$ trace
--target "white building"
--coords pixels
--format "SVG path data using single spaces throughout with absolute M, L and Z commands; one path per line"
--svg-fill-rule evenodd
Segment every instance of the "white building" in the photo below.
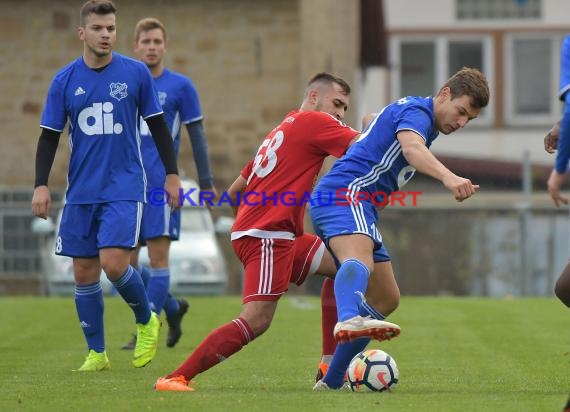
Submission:
M 460 67 L 469 66 L 480 68 L 488 78 L 491 88 L 491 101 L 480 117 L 460 133 L 438 139 L 431 150 L 438 155 L 472 159 L 521 161 L 525 150 L 529 152 L 533 164 L 551 166 L 554 159 L 543 150 L 543 136 L 560 116 L 562 105 L 558 98 L 560 43 L 565 34 L 570 31 L 570 0 L 384 0 L 383 6 L 385 30 L 387 41 L 387 67 L 369 67 L 361 71 L 363 98 L 358 109 L 360 115 L 377 109 L 388 102 L 405 95 L 433 95 L 444 81 Z M 378 90 L 380 85 L 387 93 L 383 96 L 365 94 L 367 90 Z

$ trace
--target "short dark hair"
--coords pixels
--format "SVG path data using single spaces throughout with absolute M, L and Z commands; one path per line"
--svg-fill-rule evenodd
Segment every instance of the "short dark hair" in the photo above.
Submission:
M 463 68 L 450 77 L 442 87 L 449 87 L 450 91 L 451 99 L 465 95 L 470 97 L 472 106 L 480 109 L 486 107 L 488 103 L 490 93 L 487 81 L 484 75 L 476 68 L 463 67 Z
M 88 16 L 91 14 L 103 15 L 110 14 L 115 14 L 117 10 L 114 4 L 111 0 L 89 0 L 84 3 L 80 10 L 80 26 L 84 27 Z
M 316 84 L 324 84 L 330 86 L 334 83 L 338 84 L 342 89 L 345 95 L 350 95 L 351 89 L 349 85 L 346 81 L 341 78 L 326 72 L 322 72 L 317 74 L 309 81 L 307 85 L 307 89 L 308 89 Z
M 139 21 L 136 25 L 135 30 L 135 42 L 139 41 L 140 33 L 144 31 L 148 31 L 156 29 L 160 29 L 162 31 L 164 38 L 165 43 L 167 39 L 167 33 L 164 24 L 159 20 L 150 16 L 149 18 L 144 18 Z

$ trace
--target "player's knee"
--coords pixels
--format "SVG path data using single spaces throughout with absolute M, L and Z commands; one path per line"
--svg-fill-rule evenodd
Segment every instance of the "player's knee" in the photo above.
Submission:
M 126 271 L 128 267 L 123 264 L 119 264 L 118 262 L 106 262 L 102 261 L 102 268 L 108 278 L 112 281 L 118 280 Z
M 251 302 L 253 303 L 246 306 L 240 315 L 248 324 L 255 337 L 259 336 L 269 329 L 273 318 L 274 312 L 274 308 L 273 310 L 265 305 L 258 302 Z
M 398 308 L 400 301 L 400 294 L 398 290 L 397 292 L 393 293 L 387 298 L 385 302 L 383 302 L 384 310 L 382 313 L 386 316 L 390 315 L 392 313 Z
M 395 289 L 389 293 L 383 293 L 382 296 L 375 296 L 377 297 L 367 295 L 366 298 L 368 303 L 370 304 L 383 315 L 386 317 L 392 313 L 398 308 L 400 301 L 400 294 L 399 289 Z
M 267 316 L 262 313 L 255 318 L 248 322 L 249 325 L 255 337 L 258 337 L 268 330 L 270 326 L 272 321 L 272 317 Z

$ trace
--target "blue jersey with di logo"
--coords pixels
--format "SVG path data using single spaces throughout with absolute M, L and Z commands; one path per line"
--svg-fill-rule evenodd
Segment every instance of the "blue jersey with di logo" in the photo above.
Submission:
M 319 182 L 314 190 L 315 208 L 319 205 L 318 199 L 319 193 L 345 194 L 349 196 L 358 192 L 367 192 L 371 195 L 375 194 L 376 203 L 380 204 L 385 200 L 385 196 L 400 189 L 412 178 L 415 170 L 407 161 L 403 155 L 401 146 L 396 137 L 398 132 L 408 130 L 415 132 L 424 139 L 428 148 L 439 133 L 436 127 L 433 105 L 433 97 L 405 97 L 388 105 L 379 113 L 360 137 L 358 141 L 353 144 L 342 158 L 336 161 L 331 169 Z M 344 197 L 332 196 L 343 201 Z
M 69 164 L 66 204 L 88 204 L 115 201 L 145 201 L 146 180 L 141 159 L 139 129 L 139 116 L 145 118 L 163 113 L 149 70 L 143 63 L 114 52 L 111 63 L 102 70 L 97 71 L 87 67 L 81 57 L 59 71 L 55 76 L 50 86 L 40 126 L 62 133 L 69 119 L 69 140 L 71 152 Z
M 197 121 L 203 119 L 197 91 L 191 80 L 180 74 L 164 69 L 163 73 L 154 80 L 160 102 L 164 113 L 164 117 L 173 138 L 176 155 L 179 151 L 181 125 Z M 147 125 L 142 118 L 140 128 L 143 163 L 148 183 L 148 190 L 155 188 L 164 188 L 166 173 Z

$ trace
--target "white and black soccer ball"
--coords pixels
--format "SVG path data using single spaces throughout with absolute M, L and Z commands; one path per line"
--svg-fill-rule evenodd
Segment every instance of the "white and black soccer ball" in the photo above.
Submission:
M 369 349 L 361 352 L 354 357 L 351 361 L 348 370 L 348 378 L 350 386 L 353 391 L 365 391 L 367 390 L 380 392 L 392 390 L 397 383 L 399 378 L 399 371 L 396 363 L 393 357 L 381 350 L 377 349 Z

